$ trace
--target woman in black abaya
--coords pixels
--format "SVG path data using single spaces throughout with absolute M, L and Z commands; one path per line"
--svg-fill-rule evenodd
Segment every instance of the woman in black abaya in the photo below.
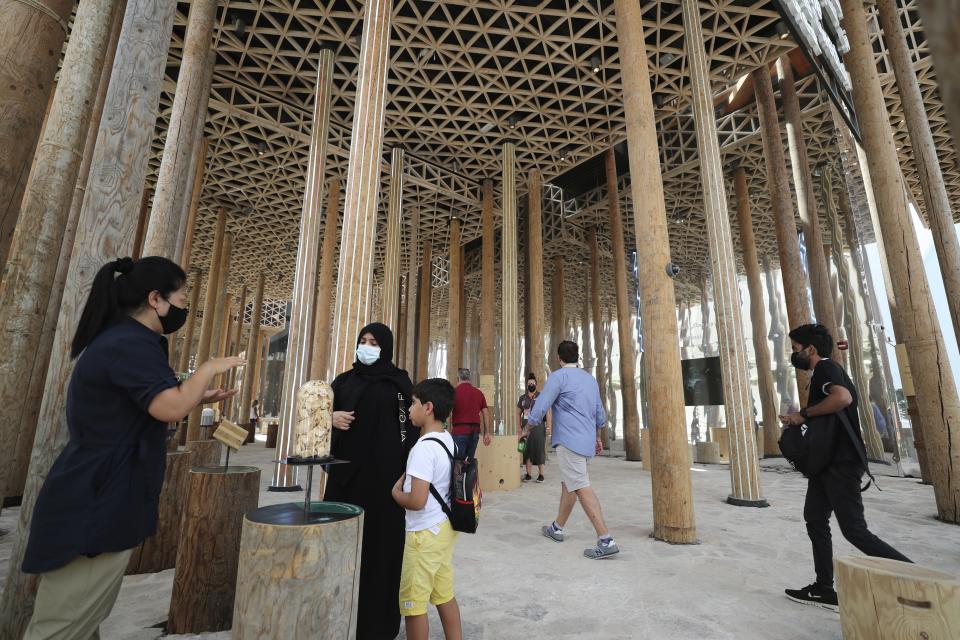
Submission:
M 323 499 L 357 505 L 364 509 L 364 517 L 356 639 L 361 640 L 391 640 L 397 636 L 400 624 L 399 587 L 404 541 L 404 511 L 392 500 L 391 489 L 397 478 L 405 472 L 407 455 L 418 436 L 418 430 L 407 419 L 411 398 L 412 383 L 407 373 L 393 364 L 393 333 L 382 323 L 372 323 L 361 330 L 357 343 L 357 358 L 351 370 L 341 373 L 331 384 L 334 393 L 333 434 L 330 454 L 351 463 L 331 466 Z

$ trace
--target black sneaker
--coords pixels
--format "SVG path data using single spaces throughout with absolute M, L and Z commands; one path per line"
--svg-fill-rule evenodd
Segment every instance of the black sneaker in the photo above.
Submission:
M 532 480 L 532 476 L 529 474 L 525 474 L 522 479 L 525 482 L 531 481 Z
M 543 474 L 539 474 L 537 479 L 536 482 L 541 483 L 543 483 L 545 480 Z
M 803 604 L 816 606 L 833 611 L 839 611 L 837 592 L 832 588 L 826 587 L 815 583 L 800 589 L 786 589 L 785 594 L 791 600 Z

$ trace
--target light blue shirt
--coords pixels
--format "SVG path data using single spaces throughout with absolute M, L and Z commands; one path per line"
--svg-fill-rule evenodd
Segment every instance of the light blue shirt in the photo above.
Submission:
M 564 367 L 551 373 L 529 416 L 528 423 L 534 425 L 541 424 L 548 410 L 552 409 L 552 447 L 561 445 L 578 454 L 588 457 L 595 456 L 596 446 L 597 430 L 605 425 L 606 415 L 601 403 L 598 382 L 588 373 L 579 367 Z

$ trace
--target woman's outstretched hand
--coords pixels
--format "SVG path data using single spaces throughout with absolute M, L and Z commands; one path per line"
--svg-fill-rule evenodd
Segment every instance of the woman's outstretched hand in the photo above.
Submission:
M 248 361 L 244 358 L 235 356 L 227 356 L 229 357 L 213 358 L 207 361 L 207 365 L 212 371 L 212 373 L 216 375 L 224 373 L 234 368 L 246 365 Z
M 354 411 L 334 411 L 332 415 L 332 422 L 335 429 L 348 430 L 354 420 Z
M 235 396 L 239 393 L 238 389 L 227 390 L 219 389 L 209 389 L 204 392 L 201 403 L 206 404 L 214 404 Z

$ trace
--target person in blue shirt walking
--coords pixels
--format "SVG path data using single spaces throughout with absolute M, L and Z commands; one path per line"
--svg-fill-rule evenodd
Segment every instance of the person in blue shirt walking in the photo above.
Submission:
M 605 425 L 606 415 L 601 403 L 599 387 L 595 378 L 577 366 L 579 356 L 577 343 L 563 340 L 557 348 L 562 367 L 550 375 L 528 418 L 528 425 L 538 425 L 542 423 L 548 411 L 552 410 L 552 445 L 556 450 L 561 481 L 561 497 L 558 515 L 554 522 L 541 528 L 543 535 L 557 542 L 564 542 L 564 526 L 578 500 L 593 525 L 597 535 L 597 546 L 583 550 L 584 556 L 591 559 L 607 558 L 619 552 L 619 548 L 607 529 L 598 497 L 590 485 L 587 467 L 589 459 L 603 450 L 599 431 Z

